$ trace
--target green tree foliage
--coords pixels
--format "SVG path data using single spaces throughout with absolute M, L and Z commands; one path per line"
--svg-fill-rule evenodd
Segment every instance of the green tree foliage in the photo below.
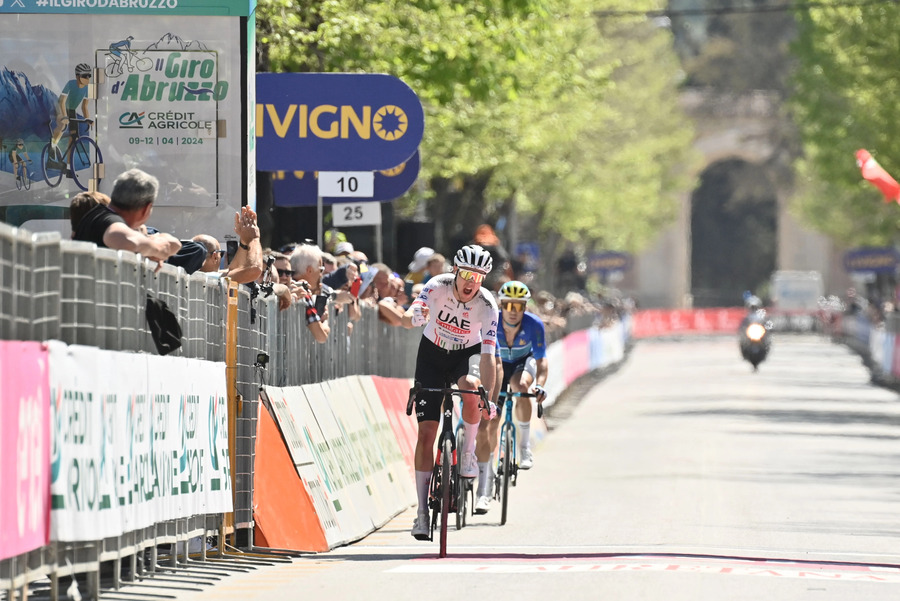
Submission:
M 534 216 L 535 234 L 560 232 L 565 240 L 637 251 L 674 215 L 677 198 L 689 188 L 691 128 L 677 109 L 678 67 L 667 30 L 654 28 L 645 20 L 598 22 L 593 12 L 602 8 L 653 8 L 648 0 L 636 4 L 618 0 L 339 0 L 260 0 L 258 7 L 259 69 L 272 71 L 381 72 L 397 76 L 417 92 L 425 110 L 426 127 L 421 149 L 423 179 L 431 183 L 431 212 L 453 211 L 476 223 L 515 204 L 520 215 Z M 398 204 L 410 211 L 415 198 Z
M 791 104 L 803 141 L 804 157 L 797 166 L 803 189 L 796 205 L 803 218 L 825 233 L 848 245 L 880 245 L 896 241 L 900 217 L 900 207 L 883 203 L 880 191 L 861 178 L 854 154 L 858 148 L 866 148 L 890 174 L 900 177 L 900 140 L 895 102 L 900 86 L 897 76 L 897 24 L 900 20 L 900 6 L 892 2 L 862 6 L 839 6 L 799 13 L 800 33 L 793 50 L 800 63 Z

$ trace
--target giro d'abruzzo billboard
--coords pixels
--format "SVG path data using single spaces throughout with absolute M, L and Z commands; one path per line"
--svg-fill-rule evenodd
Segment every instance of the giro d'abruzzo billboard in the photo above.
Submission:
M 0 4 L 0 220 L 35 231 L 59 231 L 69 236 L 68 209 L 72 196 L 87 189 L 110 194 L 115 177 L 130 168 L 139 168 L 159 178 L 160 190 L 149 225 L 183 238 L 206 232 L 223 241 L 234 240 L 233 215 L 244 203 L 255 207 L 255 171 L 252 100 L 255 86 L 255 0 L 12 0 Z

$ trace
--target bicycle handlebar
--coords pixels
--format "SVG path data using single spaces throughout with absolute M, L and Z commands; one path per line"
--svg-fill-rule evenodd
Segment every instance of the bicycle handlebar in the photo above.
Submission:
M 504 392 L 499 392 L 500 398 L 509 397 L 532 398 L 536 398 L 537 395 L 535 393 L 523 392 Z M 543 415 L 543 407 L 542 403 L 537 403 L 537 417 L 540 419 Z
M 419 392 L 433 392 L 443 394 L 467 394 L 478 395 L 483 403 L 482 407 L 485 408 L 489 407 L 486 390 L 480 384 L 477 390 L 470 390 L 458 389 L 450 387 L 440 388 L 436 388 L 422 387 L 419 382 L 415 382 L 414 386 L 410 390 L 406 411 L 407 416 L 412 415 L 415 399 Z

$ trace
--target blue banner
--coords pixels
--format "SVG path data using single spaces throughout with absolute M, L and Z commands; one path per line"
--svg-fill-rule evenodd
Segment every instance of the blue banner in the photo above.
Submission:
M 371 171 L 391 169 L 407 161 L 419 147 L 424 131 L 424 114 L 421 103 L 415 93 L 401 80 L 386 74 L 308 73 L 259 73 L 256 77 L 256 113 L 257 169 L 263 171 Z
M 589 258 L 587 271 L 603 275 L 618 271 L 621 272 L 627 271 L 632 266 L 632 257 L 628 253 L 613 251 L 609 251 L 591 254 Z
M 374 175 L 374 195 L 370 198 L 355 198 L 323 197 L 323 204 L 368 201 L 390 201 L 401 196 L 409 190 L 417 179 L 420 165 L 419 153 L 415 152 L 406 163 L 390 170 L 376 171 Z M 318 182 L 315 172 L 305 172 L 301 171 L 287 172 L 280 171 L 273 173 L 273 187 L 274 205 L 283 207 L 316 206 Z
M 894 273 L 898 266 L 898 251 L 892 247 L 863 247 L 847 251 L 844 255 L 843 262 L 845 270 L 850 273 L 857 272 L 880 273 Z

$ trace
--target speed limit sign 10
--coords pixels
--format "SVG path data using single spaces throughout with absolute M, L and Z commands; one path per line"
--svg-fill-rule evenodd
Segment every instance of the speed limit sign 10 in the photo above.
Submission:
M 332 212 L 333 222 L 335 226 L 353 226 L 376 225 L 381 224 L 381 203 L 372 201 L 367 202 L 349 203 L 338 203 L 332 205 Z

